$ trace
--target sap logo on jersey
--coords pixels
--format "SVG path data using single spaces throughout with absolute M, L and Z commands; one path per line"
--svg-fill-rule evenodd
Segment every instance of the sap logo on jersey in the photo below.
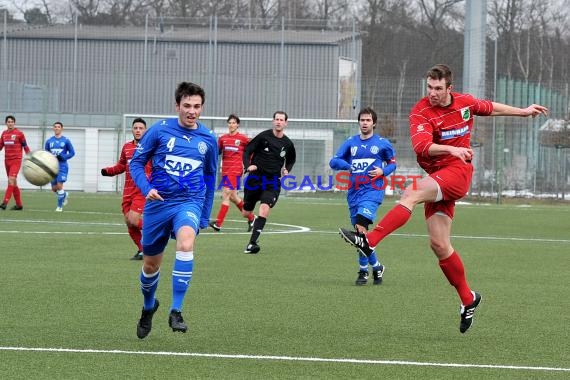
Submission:
M 352 160 L 351 168 L 351 172 L 354 173 L 359 173 L 366 172 L 369 167 L 375 162 L 375 159 L 371 158 L 367 158 L 369 159 L 356 159 Z
M 174 176 L 180 177 L 184 177 L 201 166 L 202 162 L 197 160 L 182 157 L 171 155 L 166 155 L 164 167 L 167 173 Z

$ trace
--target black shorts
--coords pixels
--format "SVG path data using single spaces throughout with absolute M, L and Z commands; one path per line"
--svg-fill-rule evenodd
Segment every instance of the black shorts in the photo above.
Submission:
M 243 209 L 247 211 L 253 211 L 257 202 L 266 204 L 272 209 L 277 202 L 281 188 L 280 178 L 278 176 L 260 175 L 251 172 L 246 178 L 244 182 L 244 204 Z

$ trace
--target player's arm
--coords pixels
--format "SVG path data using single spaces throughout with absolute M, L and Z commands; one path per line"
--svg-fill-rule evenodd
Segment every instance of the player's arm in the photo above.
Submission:
M 396 154 L 394 148 L 390 144 L 382 150 L 382 160 L 387 164 L 382 168 L 381 168 L 383 176 L 388 176 L 395 171 L 397 167 Z
M 158 194 L 157 190 L 152 187 L 145 172 L 145 167 L 155 150 L 158 143 L 158 138 L 157 134 L 160 128 L 150 128 L 143 136 L 134 152 L 133 156 L 129 164 L 130 173 L 136 185 L 141 191 L 142 194 L 148 199 L 162 199 Z
M 541 115 L 548 116 L 548 108 L 541 105 L 533 104 L 525 108 L 520 108 L 496 102 L 492 102 L 493 110 L 490 115 L 493 116 L 504 116 L 535 117 Z
M 115 165 L 108 167 L 102 168 L 101 171 L 101 175 L 106 176 L 115 176 L 119 174 L 121 174 L 125 172 L 128 164 L 128 161 L 126 157 L 126 145 L 124 145 L 121 152 L 119 160 Z
M 66 161 L 74 157 L 76 153 L 72 144 L 70 140 L 66 140 L 66 152 L 62 153 L 61 155 L 65 161 Z
M 286 175 L 290 173 L 291 172 L 296 161 L 296 152 L 294 144 L 291 141 L 289 150 L 287 149 L 285 165 L 285 171 L 283 171 L 282 175 Z
M 199 228 L 208 228 L 209 220 L 213 206 L 216 184 L 216 175 L 218 163 L 218 155 L 216 149 L 217 145 L 214 138 L 213 139 L 205 156 L 204 165 L 204 173 L 206 189 L 205 197 L 200 220 Z
M 330 159 L 329 166 L 334 170 L 350 170 L 351 166 L 347 159 L 349 157 L 347 152 L 350 152 L 350 138 L 343 142 L 339 148 L 334 156 Z
M 261 140 L 260 135 L 262 134 L 259 134 L 253 138 L 247 145 L 242 158 L 244 171 L 248 171 L 249 166 L 251 166 L 251 162 L 252 156 L 254 153 L 257 145 Z
M 30 149 L 25 138 L 24 134 L 22 132 L 21 139 L 21 144 L 23 149 L 26 154 L 29 154 L 31 150 Z

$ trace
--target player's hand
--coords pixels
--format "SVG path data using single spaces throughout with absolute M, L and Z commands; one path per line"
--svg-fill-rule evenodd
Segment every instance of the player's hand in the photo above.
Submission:
M 460 147 L 454 147 L 454 148 L 450 153 L 451 155 L 460 159 L 465 163 L 469 162 L 472 160 L 474 151 L 470 148 Z
M 104 176 L 111 176 L 105 168 L 101 169 L 101 175 Z
M 280 176 L 284 177 L 282 176 L 287 176 L 289 173 L 287 169 L 285 168 L 283 168 L 281 172 L 283 174 Z
M 368 176 L 373 178 L 381 176 L 384 174 L 383 169 L 377 166 L 374 166 L 374 169 L 373 169 L 367 172 Z
M 531 105 L 525 109 L 525 112 L 526 116 L 530 116 L 534 118 L 535 117 L 541 115 L 547 116 L 548 114 L 548 108 L 545 107 L 540 105 L 534 104 Z
M 149 200 L 157 200 L 164 201 L 164 200 L 160 195 L 156 189 L 151 189 L 147 195 L 146 194 L 146 199 Z

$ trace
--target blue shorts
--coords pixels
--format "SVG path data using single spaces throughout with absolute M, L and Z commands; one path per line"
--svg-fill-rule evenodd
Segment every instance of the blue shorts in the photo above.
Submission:
M 378 208 L 380 204 L 378 202 L 370 201 L 360 201 L 357 205 L 349 206 L 351 225 L 354 226 L 356 222 L 356 215 L 360 214 L 368 219 L 372 222 L 376 219 L 376 215 Z
M 69 168 L 68 165 L 61 165 L 60 163 L 58 175 L 51 181 L 51 185 L 55 185 L 54 186 L 58 183 L 65 183 L 67 180 L 68 172 Z
M 200 218 L 204 201 L 203 197 L 196 197 L 196 199 L 187 199 L 182 202 L 170 200 L 160 201 L 147 201 L 143 210 L 144 220 L 142 234 L 142 241 L 143 251 L 145 255 L 153 256 L 162 253 L 166 247 L 170 238 L 175 239 L 177 231 L 182 227 L 187 226 L 193 228 L 198 235 Z

